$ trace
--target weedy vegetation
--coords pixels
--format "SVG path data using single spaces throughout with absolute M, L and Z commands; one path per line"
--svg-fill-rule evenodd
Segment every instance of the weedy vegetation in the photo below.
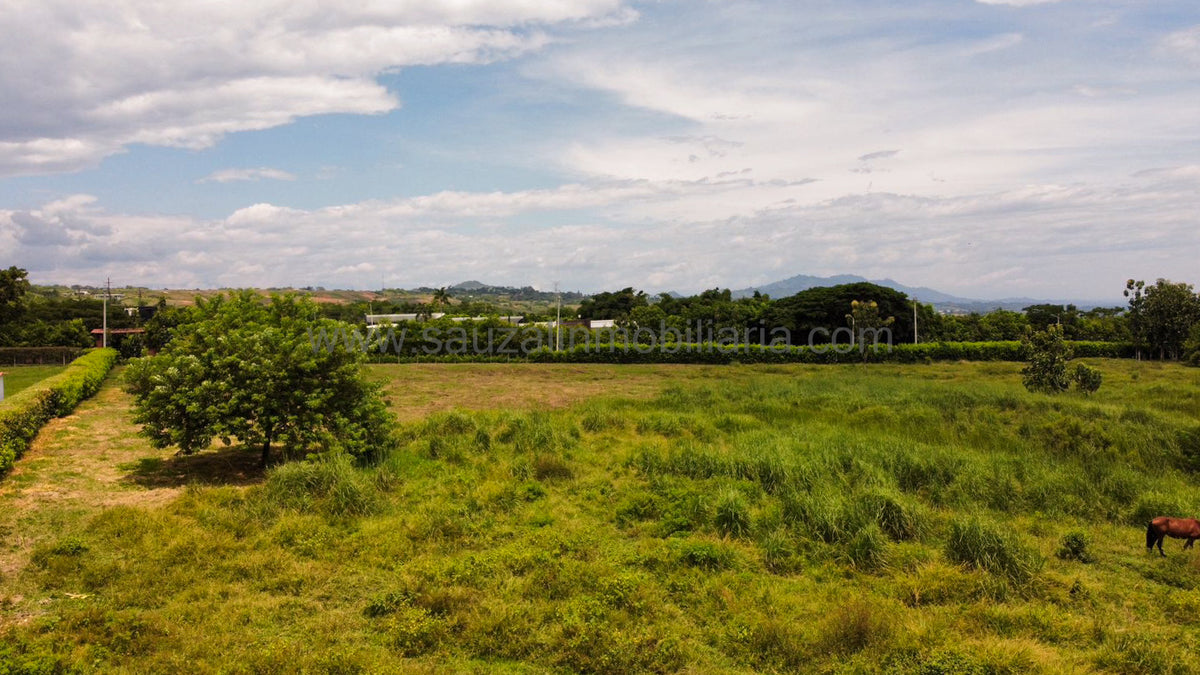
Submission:
M 1200 371 L 1170 364 L 1088 359 L 1106 384 L 1095 392 L 1028 393 L 1017 364 L 682 367 L 554 366 L 568 382 L 605 378 L 607 395 L 573 397 L 556 390 L 553 406 L 522 393 L 523 405 L 454 407 L 452 391 L 471 390 L 473 368 L 491 378 L 499 366 L 420 367 L 430 396 L 449 397 L 452 404 L 404 419 L 397 448 L 369 464 L 334 453 L 274 467 L 255 485 L 192 484 L 161 504 L 32 503 L 18 490 L 0 495 L 7 532 L 35 532 L 5 548 L 20 563 L 0 568 L 0 672 L 576 672 L 1183 673 L 1200 671 L 1200 554 L 1173 547 L 1165 560 L 1144 553 L 1144 523 L 1154 515 L 1194 516 L 1200 503 Z M 130 439 L 137 439 L 126 410 L 92 407 Z M 372 366 L 391 390 L 403 389 L 407 366 Z M 515 390 L 525 373 L 545 374 L 525 365 L 510 371 Z M 105 400 L 129 401 L 119 390 Z

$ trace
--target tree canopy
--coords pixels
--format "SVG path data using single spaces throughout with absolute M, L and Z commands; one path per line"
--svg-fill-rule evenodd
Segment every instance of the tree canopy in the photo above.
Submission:
M 1176 283 L 1160 278 L 1152 285 L 1130 279 L 1126 285 L 1125 295 L 1129 300 L 1130 326 L 1135 340 L 1158 354 L 1159 358 L 1179 359 L 1183 354 L 1184 345 L 1193 326 L 1200 322 L 1200 298 L 1190 284 Z
M 264 465 L 269 461 L 274 445 L 290 456 L 338 449 L 363 458 L 383 451 L 391 441 L 392 420 L 378 386 L 366 380 L 361 370 L 362 353 L 313 345 L 309 331 L 336 328 L 337 322 L 320 318 L 314 301 L 292 295 L 275 295 L 267 302 L 253 292 L 245 291 L 197 302 L 194 321 L 173 327 L 173 338 L 159 355 L 133 361 L 126 375 L 127 388 L 135 397 L 135 420 L 155 447 L 177 446 L 186 454 L 207 448 L 216 437 L 228 445 L 234 441 L 260 448 Z
M 903 341 L 912 336 L 912 305 L 905 293 L 867 282 L 861 282 L 828 287 L 812 288 L 774 302 L 766 314 L 767 325 L 783 327 L 790 332 L 793 344 L 805 344 L 810 337 L 815 329 L 829 330 L 834 327 L 848 326 L 847 313 L 856 301 L 863 303 L 875 303 L 875 309 L 881 317 L 895 317 L 894 323 L 889 326 L 896 341 Z
M 618 320 L 627 320 L 634 309 L 648 305 L 646 294 L 641 291 L 635 291 L 631 286 L 616 292 L 602 292 L 582 301 L 577 314 L 581 319 L 590 320 L 594 319 L 599 320 L 611 319 Z

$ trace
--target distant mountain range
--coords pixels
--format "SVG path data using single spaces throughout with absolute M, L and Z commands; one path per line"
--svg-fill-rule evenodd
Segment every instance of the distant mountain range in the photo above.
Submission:
M 559 293 L 535 289 L 529 286 L 522 287 L 496 286 L 488 284 L 475 280 L 468 280 L 454 285 L 448 288 L 454 297 L 481 298 L 501 298 L 513 300 L 546 301 L 556 301 L 560 295 L 563 302 L 578 302 L 588 295 L 577 291 L 563 291 Z M 417 289 L 431 291 L 435 289 Z
M 994 300 L 984 300 L 960 297 L 929 288 L 908 286 L 891 279 L 872 280 L 861 276 L 848 274 L 823 277 L 807 275 L 798 275 L 782 280 L 762 285 L 732 291 L 732 296 L 736 298 L 752 296 L 756 290 L 775 299 L 784 298 L 812 288 L 864 282 L 872 283 L 899 291 L 923 303 L 931 304 L 940 311 L 951 313 L 987 312 L 999 309 L 1018 311 L 1035 304 L 1073 304 L 1084 310 L 1096 307 L 1110 307 L 1124 304 L 1119 302 L 1070 299 L 1049 300 L 1025 297 L 1013 297 Z M 458 283 L 448 289 L 460 295 L 465 293 L 478 296 L 502 295 L 520 299 L 541 300 L 554 300 L 555 294 L 551 291 L 536 290 L 530 287 L 519 288 L 491 285 L 474 280 Z M 575 292 L 562 292 L 562 299 L 566 302 L 576 302 L 590 294 Z M 681 297 L 680 293 L 668 292 L 671 296 Z
M 839 275 L 824 277 L 798 275 L 790 278 L 759 286 L 732 291 L 733 297 L 749 297 L 756 291 L 766 294 L 773 298 L 784 298 L 811 288 L 863 282 L 869 282 L 899 291 L 921 302 L 934 305 L 938 310 L 946 312 L 984 312 L 1001 309 L 1018 311 L 1030 305 L 1049 303 L 1056 304 L 1073 304 L 1083 310 L 1098 306 L 1114 306 L 1118 303 L 1077 300 L 1051 300 L 1022 297 L 1005 298 L 997 300 L 983 300 L 959 297 L 926 287 L 914 287 L 905 285 L 890 279 L 871 280 L 857 275 Z

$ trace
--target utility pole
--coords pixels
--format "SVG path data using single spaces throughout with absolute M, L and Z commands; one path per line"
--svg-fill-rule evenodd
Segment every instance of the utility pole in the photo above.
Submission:
M 914 340 L 914 344 L 919 342 L 918 338 L 917 309 L 918 305 L 918 301 L 914 296 L 913 303 L 913 320 Z
M 557 281 L 553 283 L 556 296 L 556 317 L 555 328 L 556 332 L 555 341 L 555 352 L 560 351 L 561 347 L 561 295 L 558 282 Z
M 111 279 L 106 277 L 106 288 L 103 303 L 103 310 L 102 329 L 103 333 L 102 338 L 102 347 L 107 348 L 108 337 L 107 318 L 107 311 L 108 301 L 111 294 Z

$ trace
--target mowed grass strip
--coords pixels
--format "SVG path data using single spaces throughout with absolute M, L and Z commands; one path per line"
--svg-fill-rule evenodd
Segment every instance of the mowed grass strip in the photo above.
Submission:
M 1170 365 L 1100 361 L 1106 384 L 1094 397 L 1029 395 L 1020 387 L 1017 364 L 860 367 L 591 368 L 557 374 L 577 387 L 548 388 L 542 370 L 511 369 L 512 398 L 477 394 L 501 385 L 503 365 L 436 367 L 386 366 L 374 371 L 412 403 L 441 409 L 405 423 L 403 448 L 375 467 L 356 467 L 344 460 L 297 463 L 272 469 L 261 481 L 198 481 L 166 504 L 57 507 L 46 501 L 28 564 L 0 581 L 0 664 L 110 672 L 912 672 L 1193 672 L 1200 665 L 1192 647 L 1200 620 L 1200 565 L 1174 541 L 1165 560 L 1144 554 L 1145 514 L 1193 515 L 1200 493 L 1195 481 L 1200 372 Z M 154 466 L 139 466 L 128 477 L 153 473 Z
M 0 365 L 0 372 L 4 372 L 4 389 L 6 398 L 42 380 L 59 373 L 65 370 L 65 366 L 55 365 L 19 366 L 6 366 Z

